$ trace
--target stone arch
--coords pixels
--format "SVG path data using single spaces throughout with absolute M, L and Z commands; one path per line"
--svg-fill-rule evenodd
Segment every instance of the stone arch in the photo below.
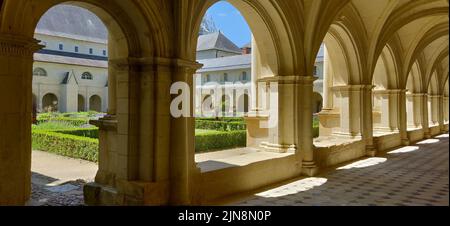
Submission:
M 289 75 L 293 75 L 296 69 L 303 68 L 303 61 L 296 59 L 298 57 L 295 51 L 296 48 L 292 46 L 291 32 L 285 24 L 283 12 L 276 8 L 275 3 L 263 1 L 252 1 L 231 0 L 227 1 L 236 8 L 246 20 L 253 34 L 256 45 L 264 48 L 258 48 L 259 52 L 259 57 L 261 77 L 265 77 Z M 219 0 L 207 0 L 204 4 L 199 6 L 201 12 L 194 17 L 193 31 L 190 36 L 190 48 L 187 54 L 191 59 L 195 59 L 195 50 L 197 42 L 197 37 L 199 30 L 201 21 L 207 10 Z
M 86 101 L 84 96 L 80 94 L 78 94 L 78 112 L 82 112 L 86 111 Z
M 68 4 L 78 6 L 87 9 L 95 14 L 107 25 L 110 36 L 109 41 L 115 48 L 108 50 L 110 59 L 124 58 L 124 56 L 141 57 L 169 56 L 172 48 L 166 41 L 170 39 L 167 30 L 166 24 L 162 23 L 162 18 L 167 18 L 168 16 L 158 9 L 158 5 L 153 3 L 147 4 L 116 0 L 108 1 L 108 5 L 98 0 L 47 0 L 43 1 L 13 0 L 6 0 L 2 17 L 2 24 L 0 31 L 5 32 L 10 32 L 30 38 L 32 38 L 37 24 L 42 15 L 52 7 L 61 4 Z M 153 17 L 155 20 L 148 19 Z
M 339 86 L 357 84 L 361 84 L 365 78 L 362 77 L 364 68 L 364 57 L 360 51 L 362 44 L 354 34 L 357 33 L 357 27 L 349 27 L 343 23 L 337 22 L 339 23 L 332 24 L 324 40 L 329 56 L 329 61 L 331 65 L 333 73 L 333 86 Z
M 59 101 L 58 96 L 52 93 L 48 93 L 44 95 L 42 99 L 42 107 L 44 112 L 56 112 L 59 110 L 58 103 L 59 105 Z
M 399 77 L 401 73 L 399 71 L 400 67 L 397 62 L 393 49 L 388 45 L 386 45 L 377 62 L 373 75 L 373 83 L 375 86 L 375 90 L 397 89 L 400 88 L 400 79 Z
M 238 97 L 238 101 L 237 110 L 238 113 L 248 113 L 249 111 L 249 102 L 250 98 L 248 93 L 246 92 L 244 93 Z
M 102 100 L 100 96 L 96 95 L 92 95 L 89 99 L 89 111 L 91 111 L 102 112 Z
M 422 81 L 422 75 L 420 66 L 417 60 L 413 65 L 408 76 L 407 81 L 407 88 L 410 93 L 420 93 L 422 89 L 423 86 Z

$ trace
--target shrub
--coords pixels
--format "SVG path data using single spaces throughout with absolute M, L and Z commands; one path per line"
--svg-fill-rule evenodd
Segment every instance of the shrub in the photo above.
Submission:
M 35 130 L 41 130 L 50 131 L 54 130 L 71 129 L 76 129 L 77 127 L 69 123 L 63 122 L 42 122 L 37 125 L 33 125 L 32 129 L 33 128 Z
M 99 137 L 99 129 L 95 127 L 91 128 L 82 128 L 68 129 L 54 130 L 50 132 L 65 134 L 83 137 L 93 138 L 94 139 L 98 139 Z
M 227 132 L 213 131 L 202 133 L 195 136 L 195 148 L 198 153 L 207 151 L 224 149 L 240 147 L 246 147 L 246 131 L 235 131 Z
M 231 122 L 220 121 L 202 120 L 196 120 L 196 123 L 195 128 L 198 129 L 208 130 L 227 131 L 231 131 L 246 130 L 246 124 L 242 122 L 235 122 L 237 121 Z
M 80 126 L 85 125 L 89 123 L 89 119 L 87 118 L 77 118 L 61 117 L 58 117 L 54 118 L 39 118 L 37 119 L 38 123 L 38 125 L 42 123 L 49 122 L 57 122 L 66 123 L 75 126 L 79 127 Z
M 32 144 L 34 149 L 52 153 L 73 158 L 81 159 L 94 162 L 98 161 L 99 144 L 97 139 L 90 138 L 58 133 L 46 131 L 33 131 L 32 134 L 33 141 Z

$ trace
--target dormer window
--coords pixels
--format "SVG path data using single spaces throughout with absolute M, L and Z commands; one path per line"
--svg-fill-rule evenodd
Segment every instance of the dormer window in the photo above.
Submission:
M 86 72 L 82 74 L 82 79 L 85 80 L 93 80 L 93 77 L 91 73 L 87 72 Z
M 47 76 L 47 72 L 42 68 L 36 68 L 35 70 L 34 68 L 33 75 L 34 76 L 45 77 Z
M 62 51 L 64 50 L 64 45 L 63 44 L 59 44 L 59 50 Z

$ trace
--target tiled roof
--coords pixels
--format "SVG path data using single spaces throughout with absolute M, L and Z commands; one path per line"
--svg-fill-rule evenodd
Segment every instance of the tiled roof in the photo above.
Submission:
M 246 54 L 248 55 L 239 55 L 227 57 L 209 59 L 201 60 L 198 61 L 199 63 L 204 65 L 201 69 L 196 72 L 200 72 L 199 73 L 211 71 L 231 70 L 240 69 L 250 69 L 251 67 L 251 54 Z
M 80 39 L 83 37 L 100 40 L 108 40 L 108 33 L 107 29 L 101 20 L 93 13 L 83 8 L 69 5 L 57 5 L 48 10 L 42 17 L 37 26 L 37 32 L 43 34 L 59 36 L 66 35 Z
M 214 32 L 216 33 L 212 33 L 204 35 L 200 35 L 198 39 L 197 50 L 197 51 L 214 50 L 220 50 L 228 52 L 241 53 L 241 49 L 238 47 L 230 40 L 224 35 L 220 32 Z
M 75 65 L 92 67 L 107 68 L 108 66 L 108 62 L 106 61 L 94 60 L 78 58 L 59 56 L 55 55 L 43 54 L 35 53 L 34 56 L 34 60 L 38 62 L 58 63 L 63 64 Z

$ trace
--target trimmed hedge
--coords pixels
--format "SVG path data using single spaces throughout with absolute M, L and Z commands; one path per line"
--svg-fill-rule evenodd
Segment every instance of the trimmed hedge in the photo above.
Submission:
M 58 122 L 70 124 L 74 126 L 82 126 L 88 124 L 89 124 L 89 119 L 85 118 L 69 118 L 65 117 L 51 118 L 41 117 L 43 118 L 38 118 L 37 121 L 38 124 L 48 122 Z
M 227 132 L 213 131 L 208 133 L 199 134 L 195 136 L 195 148 L 197 153 L 215 150 L 234 148 L 241 147 L 246 147 L 246 139 L 247 131 L 235 131 Z
M 45 131 L 32 131 L 32 141 L 33 149 L 44 151 L 56 154 L 73 158 L 81 159 L 94 162 L 98 162 L 99 144 L 97 139 L 90 138 L 71 135 L 53 132 Z
M 209 121 L 214 121 L 231 122 L 240 122 L 244 123 L 244 118 L 238 117 L 235 118 L 231 117 L 225 117 L 221 118 L 196 118 L 196 120 Z
M 242 122 L 232 122 L 220 121 L 200 120 L 196 120 L 195 128 L 198 129 L 208 130 L 225 131 L 233 131 L 246 130 L 246 124 Z
M 50 132 L 60 133 L 64 134 L 90 138 L 97 139 L 99 138 L 99 129 L 95 127 L 93 128 L 81 128 L 73 129 L 55 130 L 54 130 Z

